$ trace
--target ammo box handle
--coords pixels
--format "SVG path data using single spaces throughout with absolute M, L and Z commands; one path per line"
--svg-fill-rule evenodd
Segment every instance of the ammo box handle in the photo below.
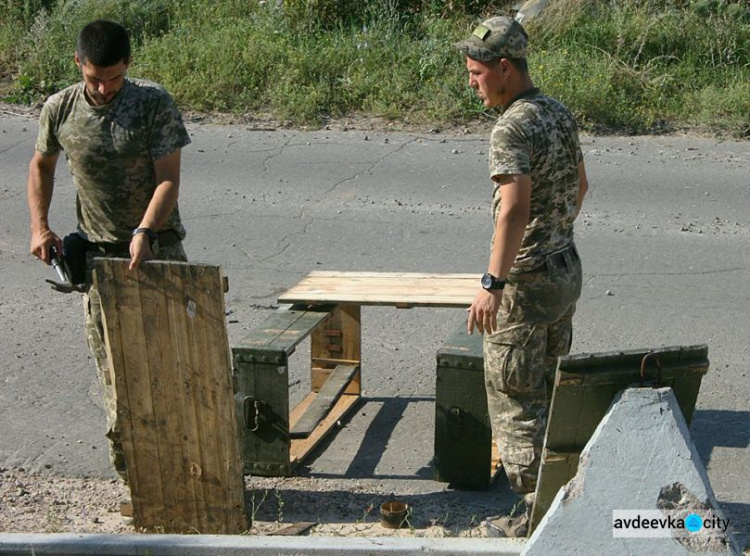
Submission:
M 254 432 L 258 430 L 260 426 L 261 408 L 262 403 L 260 401 L 256 400 L 250 396 L 246 396 L 243 401 L 243 422 L 246 429 L 249 429 L 250 432 Z
M 661 362 L 657 355 L 653 351 L 649 351 L 642 359 L 640 369 L 640 386 L 643 387 L 645 382 L 645 378 L 647 363 L 650 359 L 653 359 L 657 367 L 657 371 L 656 386 L 662 386 L 662 369 Z

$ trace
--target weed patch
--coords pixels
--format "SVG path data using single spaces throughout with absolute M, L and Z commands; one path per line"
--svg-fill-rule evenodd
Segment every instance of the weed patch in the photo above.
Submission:
M 364 113 L 386 118 L 441 125 L 468 124 L 488 117 L 468 85 L 463 59 L 453 46 L 489 13 L 512 13 L 510 2 L 501 7 L 484 0 L 381 0 L 361 3 L 354 0 L 213 1 L 185 0 L 0 0 L 0 94 L 7 102 L 34 103 L 81 78 L 72 60 L 77 31 L 84 22 L 99 18 L 115 19 L 130 29 L 135 59 L 129 74 L 162 83 L 185 109 L 243 114 L 257 112 L 293 125 L 320 125 L 331 118 Z M 585 129 L 637 133 L 689 128 L 744 137 L 748 137 L 748 74 L 750 70 L 750 6 L 740 0 L 559 0 L 526 25 L 532 40 L 529 58 L 533 78 L 544 91 L 567 102 Z

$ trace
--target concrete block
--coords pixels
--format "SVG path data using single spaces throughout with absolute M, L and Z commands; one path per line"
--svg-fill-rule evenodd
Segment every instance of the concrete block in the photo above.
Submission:
M 712 490 L 705 470 L 671 388 L 629 388 L 619 393 L 582 453 L 577 474 L 559 491 L 550 508 L 522 552 L 522 556 L 537 556 L 553 554 L 606 554 L 612 556 L 640 554 L 658 554 L 662 556 L 681 556 L 691 554 L 731 555 L 741 553 L 729 529 L 722 533 L 705 527 L 694 533 L 685 530 L 660 537 L 638 538 L 614 537 L 615 533 L 655 534 L 654 528 L 642 526 L 644 518 L 672 516 L 673 523 L 694 513 L 707 518 L 725 519 Z M 630 519 L 641 514 L 640 527 L 634 529 L 621 520 L 615 530 L 614 511 Z

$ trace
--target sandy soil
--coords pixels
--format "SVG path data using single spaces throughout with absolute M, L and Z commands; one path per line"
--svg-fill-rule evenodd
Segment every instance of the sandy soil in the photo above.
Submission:
M 274 478 L 247 477 L 247 512 L 253 518 L 249 534 L 266 535 L 294 523 L 314 522 L 309 534 L 324 536 L 382 536 L 449 537 L 486 536 L 480 522 L 492 511 L 489 505 L 494 497 L 486 491 L 434 490 L 435 483 L 426 480 L 424 487 L 407 487 L 392 480 L 371 480 L 321 479 L 306 477 Z M 0 469 L 0 532 L 29 533 L 113 533 L 120 534 L 136 532 L 131 522 L 120 515 L 120 504 L 130 496 L 127 487 L 116 479 L 70 478 L 28 472 L 21 468 Z M 403 528 L 396 530 L 383 527 L 380 518 L 380 504 L 389 500 L 398 488 L 400 499 L 410 504 L 413 510 Z M 504 487 L 495 485 L 491 490 Z

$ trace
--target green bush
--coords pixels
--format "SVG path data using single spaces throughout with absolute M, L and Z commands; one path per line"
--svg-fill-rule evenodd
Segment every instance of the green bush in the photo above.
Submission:
M 119 20 L 131 32 L 135 60 L 129 74 L 163 83 L 184 108 L 201 111 L 259 112 L 296 125 L 316 125 L 336 117 L 365 112 L 384 117 L 441 124 L 465 124 L 490 117 L 468 87 L 465 66 L 453 43 L 469 34 L 478 21 L 493 13 L 511 13 L 512 2 L 475 0 L 172 0 L 0 0 L 0 95 L 7 100 L 32 103 L 81 78 L 73 60 L 76 34 L 83 24 L 98 17 Z M 529 60 L 533 78 L 544 90 L 568 103 L 586 129 L 631 132 L 692 128 L 748 136 L 748 74 L 750 70 L 750 8 L 745 0 L 554 0 L 538 18 L 525 23 L 531 38 Z

